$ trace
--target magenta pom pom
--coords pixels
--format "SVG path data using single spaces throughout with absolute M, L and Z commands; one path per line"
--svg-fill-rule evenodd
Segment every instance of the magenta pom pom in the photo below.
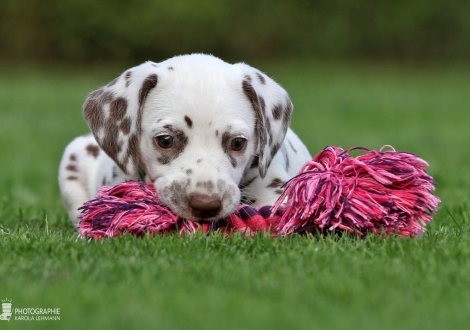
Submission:
M 120 236 L 124 232 L 132 233 L 138 236 L 147 233 L 152 234 L 163 231 L 172 232 L 177 228 L 183 233 L 184 231 L 193 232 L 197 229 L 197 223 L 185 221 L 174 214 L 160 202 L 152 184 L 148 185 L 137 182 L 129 181 L 112 187 L 103 187 L 98 193 L 95 199 L 87 202 L 81 208 L 82 212 L 80 216 L 81 220 L 79 227 L 79 234 L 94 238 Z
M 286 183 L 284 192 L 274 206 L 264 206 L 257 208 L 247 205 L 240 205 L 234 213 L 216 222 L 195 222 L 181 218 L 170 211 L 159 199 L 152 184 L 145 184 L 133 181 L 128 181 L 113 187 L 102 187 L 95 199 L 85 203 L 81 208 L 79 231 L 81 235 L 91 238 L 115 237 L 127 233 L 139 236 L 147 233 L 152 235 L 177 232 L 181 235 L 195 233 L 198 229 L 205 233 L 218 230 L 227 234 L 238 232 L 251 236 L 257 232 L 269 232 L 274 236 L 295 233 L 309 233 L 348 232 L 361 235 L 376 233 L 385 235 L 418 236 L 424 231 L 427 223 L 432 220 L 432 213 L 437 211 L 437 206 L 440 201 L 433 193 L 435 186 L 433 179 L 426 172 L 427 163 L 413 154 L 393 151 L 376 151 L 363 148 L 353 148 L 346 151 L 333 147 L 327 147 L 311 161 L 305 164 L 298 175 Z M 362 150 L 366 153 L 355 158 L 348 153 L 353 150 Z
M 437 206 L 440 201 L 433 193 L 435 186 L 433 179 L 424 171 L 428 165 L 425 161 L 410 153 L 392 151 L 382 152 L 360 148 L 353 148 L 346 151 L 333 147 L 327 147 L 312 160 L 304 165 L 299 174 L 287 183 L 284 192 L 275 205 L 274 210 L 282 209 L 283 214 L 278 226 L 281 233 L 285 235 L 294 231 L 298 232 L 332 231 L 346 231 L 362 235 L 368 232 L 406 236 L 416 236 L 422 233 L 427 222 L 431 221 L 433 212 L 437 211 Z M 348 153 L 353 150 L 362 150 L 366 153 L 355 158 Z

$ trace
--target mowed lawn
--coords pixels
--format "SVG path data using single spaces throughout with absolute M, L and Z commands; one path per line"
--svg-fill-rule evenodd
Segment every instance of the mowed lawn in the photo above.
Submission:
M 57 184 L 57 169 L 63 149 L 72 138 L 88 131 L 81 113 L 81 106 L 88 93 L 113 79 L 128 67 L 51 67 L 45 69 L 0 65 L 0 300 L 10 299 L 14 308 L 60 308 L 60 321 L 0 321 L 1 329 L 101 328 L 106 329 L 466 329 L 470 323 L 470 67 L 463 65 L 424 65 L 319 63 L 312 61 L 287 61 L 272 63 L 253 63 L 284 86 L 290 94 L 295 106 L 292 126 L 314 155 L 327 145 L 378 149 L 384 145 L 393 145 L 397 150 L 413 152 L 429 162 L 429 172 L 437 182 L 436 194 L 442 199 L 439 210 L 424 236 L 417 239 L 336 237 L 293 237 L 274 239 L 261 235 L 254 238 L 210 236 L 121 238 L 90 242 L 79 239 L 61 204 Z

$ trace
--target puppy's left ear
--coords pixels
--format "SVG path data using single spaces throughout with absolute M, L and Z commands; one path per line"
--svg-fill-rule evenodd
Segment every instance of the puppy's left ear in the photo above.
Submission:
M 282 144 L 289 126 L 293 109 L 293 105 L 287 92 L 277 83 L 256 69 L 243 63 L 239 63 L 234 65 L 239 68 L 242 79 L 242 88 L 244 93 L 250 102 L 255 113 L 256 121 L 256 125 L 259 142 L 259 172 L 261 177 L 264 178 L 271 161 L 278 151 Z

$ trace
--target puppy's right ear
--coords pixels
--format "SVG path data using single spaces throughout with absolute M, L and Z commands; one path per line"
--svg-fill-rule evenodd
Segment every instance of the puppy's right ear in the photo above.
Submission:
M 157 86 L 158 80 L 158 65 L 152 62 L 147 62 L 128 70 L 108 84 L 90 94 L 83 106 L 84 115 L 99 145 L 116 163 L 126 174 L 131 175 L 136 172 L 139 164 L 142 111 L 147 97 L 151 90 Z

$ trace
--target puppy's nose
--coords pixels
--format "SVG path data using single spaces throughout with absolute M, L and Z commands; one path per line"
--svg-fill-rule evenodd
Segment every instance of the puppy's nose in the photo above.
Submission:
M 192 213 L 195 217 L 203 219 L 213 217 L 217 215 L 221 209 L 222 204 L 220 198 L 216 195 L 197 194 L 193 194 L 189 200 L 189 205 L 191 208 Z

